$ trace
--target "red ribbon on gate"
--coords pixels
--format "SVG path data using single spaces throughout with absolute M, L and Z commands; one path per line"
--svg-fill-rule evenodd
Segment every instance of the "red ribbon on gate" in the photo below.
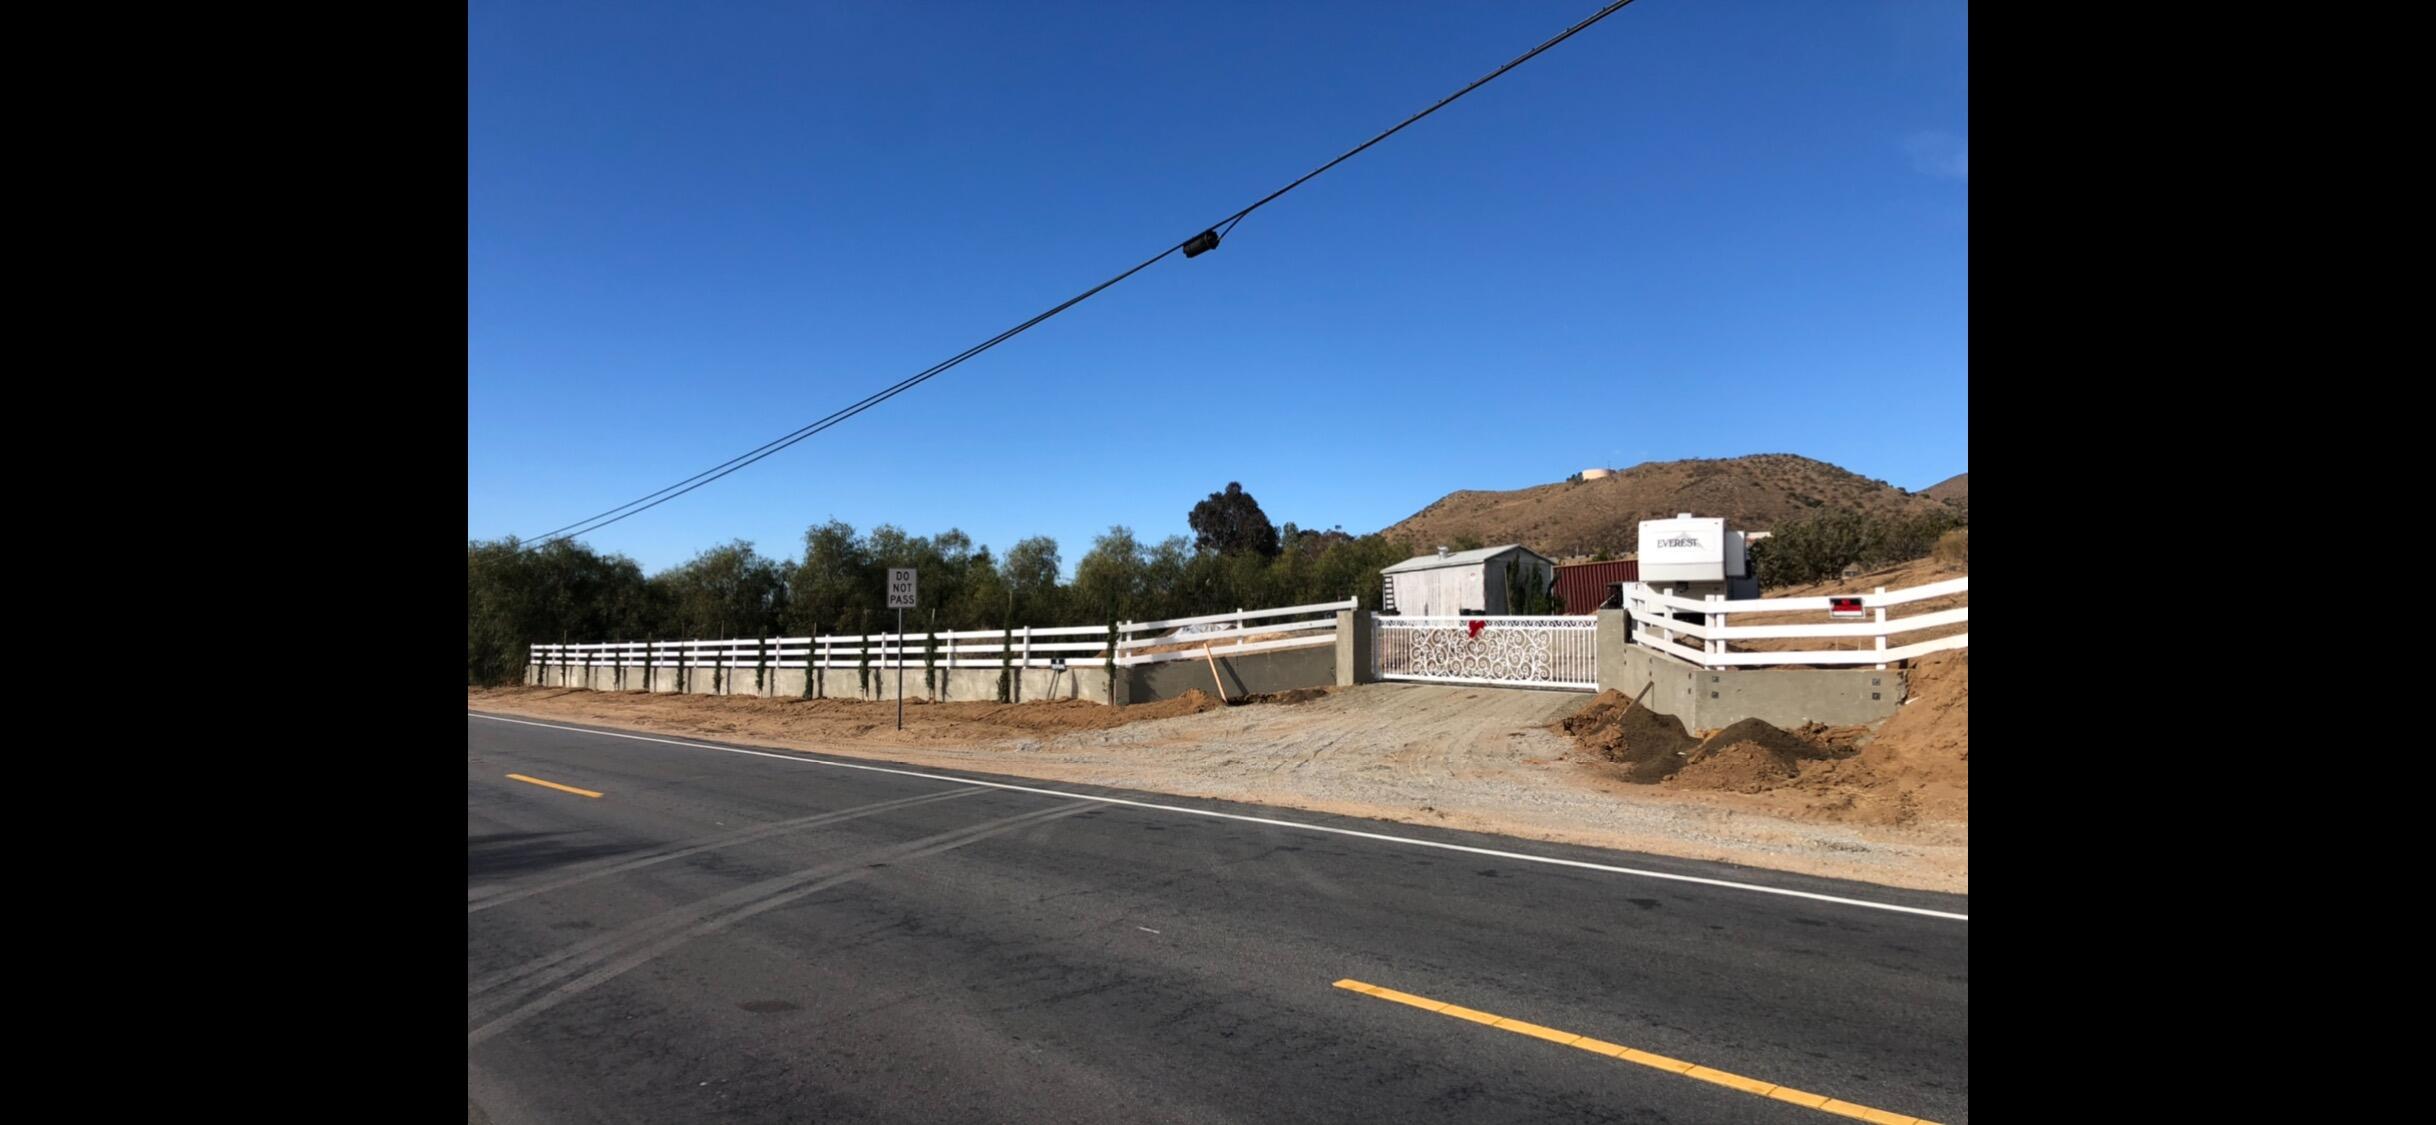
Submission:
M 1470 637 L 1475 638 L 1479 635 L 1485 625 L 1485 621 L 1481 619 L 1472 619 L 1467 622 Z

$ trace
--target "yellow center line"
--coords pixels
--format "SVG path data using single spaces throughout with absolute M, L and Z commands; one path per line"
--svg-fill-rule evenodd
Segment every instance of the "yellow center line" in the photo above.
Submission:
M 604 796 L 601 792 L 578 788 L 518 774 L 510 773 L 506 777 L 531 784 L 595 799 Z
M 1925 1120 L 1845 1102 L 1556 1029 L 1504 1017 L 1350 979 L 1335 981 L 1334 987 L 1514 1032 L 1769 1098 L 1882 1125 L 1936 1125 Z

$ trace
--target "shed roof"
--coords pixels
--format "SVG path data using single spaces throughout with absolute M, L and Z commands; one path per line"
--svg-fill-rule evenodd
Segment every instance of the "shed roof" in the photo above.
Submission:
M 1398 573 L 1483 564 L 1514 551 L 1529 554 L 1553 565 L 1553 561 L 1519 544 L 1506 545 L 1456 552 L 1441 556 L 1434 553 L 1415 557 L 1381 569 L 1381 574 Z

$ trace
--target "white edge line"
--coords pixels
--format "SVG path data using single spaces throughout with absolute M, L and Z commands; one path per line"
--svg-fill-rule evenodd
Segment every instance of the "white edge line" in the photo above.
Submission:
M 696 749 L 711 750 L 814 765 L 876 772 L 1072 799 L 1217 818 L 1524 861 L 1741 890 L 1968 922 L 1968 914 L 1964 914 L 1723 880 L 1543 856 L 1262 817 L 935 774 L 883 766 L 827 760 L 802 754 L 745 749 L 511 718 L 469 711 L 469 717 Z

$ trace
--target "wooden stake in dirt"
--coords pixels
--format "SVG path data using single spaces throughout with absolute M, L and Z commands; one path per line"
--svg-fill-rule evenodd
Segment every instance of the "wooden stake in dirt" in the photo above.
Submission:
M 1211 650 L 1211 641 L 1205 641 L 1205 656 L 1208 660 L 1210 669 L 1213 675 L 1213 680 L 1221 697 L 1223 703 L 1231 702 L 1228 697 L 1214 660 L 1214 655 Z

